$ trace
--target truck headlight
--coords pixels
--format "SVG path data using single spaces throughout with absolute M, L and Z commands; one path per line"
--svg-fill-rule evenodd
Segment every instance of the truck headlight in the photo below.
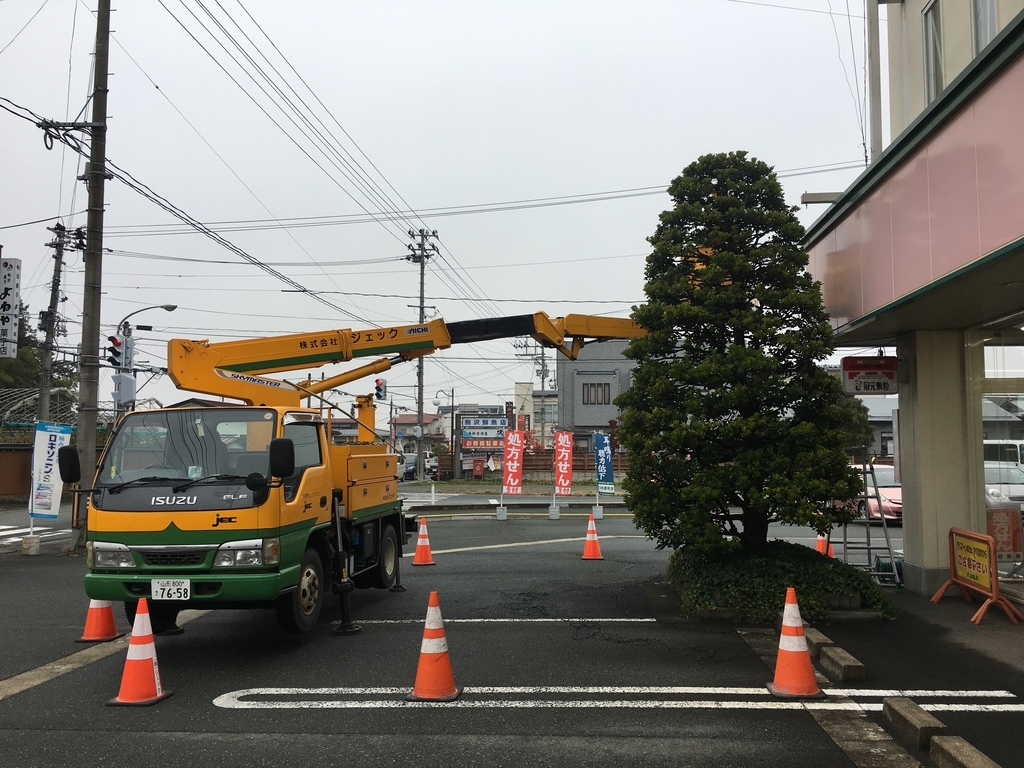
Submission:
M 279 563 L 279 551 L 278 538 L 265 539 L 258 539 L 228 542 L 220 546 L 214 558 L 213 567 L 250 567 L 275 564 Z M 272 560 L 267 557 L 268 545 L 272 541 L 274 545 L 271 549 L 274 556 Z
M 87 551 L 87 567 L 96 569 L 109 568 L 132 568 L 136 567 L 134 558 L 126 545 L 109 542 L 99 542 L 87 541 L 86 545 Z
M 276 537 L 272 537 L 263 540 L 263 560 L 265 565 L 278 565 L 280 562 L 280 540 Z

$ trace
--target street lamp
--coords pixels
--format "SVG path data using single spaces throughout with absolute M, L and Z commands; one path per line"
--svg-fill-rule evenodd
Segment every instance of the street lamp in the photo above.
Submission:
M 177 305 L 171 304 L 165 304 L 163 305 L 156 305 L 142 308 L 134 311 L 125 316 L 119 324 L 118 324 L 116 332 L 125 334 L 130 336 L 131 327 L 126 323 L 128 319 L 136 314 L 152 309 L 162 309 L 169 312 L 173 311 L 177 309 Z
M 129 318 L 139 313 L 153 309 L 162 309 L 169 312 L 176 310 L 178 305 L 172 304 L 164 304 L 144 307 L 134 311 L 125 316 L 116 327 L 116 332 L 123 335 L 126 339 L 125 348 L 125 363 L 130 367 L 131 379 L 135 380 L 135 373 L 133 361 L 128 359 L 131 346 L 134 342 L 130 340 L 132 329 L 128 322 Z M 119 419 L 121 406 L 124 403 L 134 410 L 134 404 L 136 391 L 134 381 L 130 381 L 130 392 L 125 396 L 119 382 L 125 380 L 115 377 L 115 417 Z M 138 326 L 143 329 L 152 330 L 151 326 Z
M 443 395 L 450 400 L 451 432 L 451 439 L 449 448 L 452 465 L 452 478 L 457 480 L 455 454 L 456 437 L 455 430 L 455 415 L 454 392 L 454 386 L 449 393 L 447 390 L 439 390 L 435 392 L 435 397 L 432 403 L 436 406 L 440 406 L 440 400 L 436 399 L 438 395 Z

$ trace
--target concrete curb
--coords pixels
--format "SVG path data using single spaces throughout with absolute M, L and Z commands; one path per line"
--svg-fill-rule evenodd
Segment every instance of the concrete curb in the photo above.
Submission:
M 935 736 L 931 742 L 930 753 L 937 768 L 999 768 L 1001 767 L 961 737 L 953 736 Z
M 819 665 L 824 673 L 831 679 L 843 682 L 863 682 L 866 678 L 866 671 L 864 665 L 845 650 L 834 645 L 821 647 Z
M 916 746 L 921 750 L 929 750 L 933 737 L 946 735 L 947 727 L 932 715 L 924 710 L 911 699 L 904 697 L 888 697 L 883 699 L 883 715 L 890 723 L 900 738 Z

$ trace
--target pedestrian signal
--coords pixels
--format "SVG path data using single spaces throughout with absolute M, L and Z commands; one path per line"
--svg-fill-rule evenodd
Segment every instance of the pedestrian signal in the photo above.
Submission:
M 386 398 L 387 390 L 387 384 L 386 380 L 382 378 L 375 379 L 375 398 L 378 400 L 383 400 Z

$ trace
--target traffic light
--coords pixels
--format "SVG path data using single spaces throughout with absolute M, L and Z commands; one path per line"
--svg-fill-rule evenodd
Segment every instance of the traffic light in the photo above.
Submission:
M 121 334 L 113 335 L 107 337 L 108 343 L 106 360 L 115 368 L 121 370 L 131 370 L 133 366 L 134 348 L 134 339 L 129 336 L 125 336 Z
M 387 384 L 386 380 L 382 378 L 375 379 L 375 398 L 378 400 L 385 400 L 387 393 Z
M 106 360 L 116 369 L 126 369 L 126 337 L 119 334 L 107 336 L 108 343 Z

